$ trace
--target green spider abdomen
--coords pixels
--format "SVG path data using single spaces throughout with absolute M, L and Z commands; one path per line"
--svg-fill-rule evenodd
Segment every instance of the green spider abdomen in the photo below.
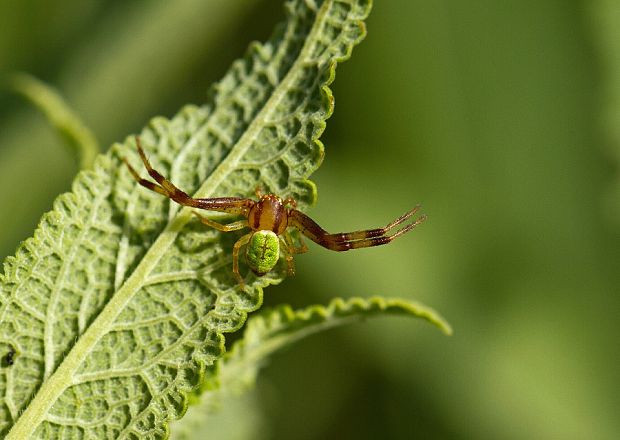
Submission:
M 253 233 L 246 247 L 246 257 L 248 265 L 256 275 L 261 276 L 271 271 L 278 261 L 280 253 L 279 244 L 279 238 L 274 232 L 266 230 L 260 230 Z

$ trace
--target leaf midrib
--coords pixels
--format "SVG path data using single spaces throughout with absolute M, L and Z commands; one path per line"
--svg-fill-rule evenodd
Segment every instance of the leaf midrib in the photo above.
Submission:
M 166 249 L 173 243 L 177 235 L 191 217 L 190 209 L 182 208 L 168 224 L 147 252 L 132 274 L 114 295 L 90 326 L 81 336 L 62 362 L 54 372 L 40 387 L 34 397 L 10 431 L 6 440 L 30 438 L 43 420 L 45 415 L 72 381 L 74 375 L 87 355 L 97 343 L 126 305 L 141 288 L 148 275 L 156 265 Z M 329 7 L 333 1 L 326 0 L 317 13 L 315 21 L 297 58 L 285 76 L 229 154 L 205 181 L 195 194 L 196 197 L 208 197 L 237 165 L 240 159 L 250 147 L 260 131 L 263 121 L 273 112 L 284 95 L 288 85 L 294 80 L 294 73 L 302 66 Z

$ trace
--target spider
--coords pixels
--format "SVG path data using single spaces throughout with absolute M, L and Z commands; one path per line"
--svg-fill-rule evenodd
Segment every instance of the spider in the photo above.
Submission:
M 419 204 L 384 227 L 350 232 L 330 234 L 309 217 L 297 209 L 297 202 L 291 198 L 283 199 L 274 194 L 262 194 L 259 188 L 255 189 L 258 200 L 236 197 L 193 198 L 181 190 L 152 167 L 141 145 L 140 137 L 135 137 L 136 145 L 142 161 L 148 173 L 157 183 L 152 182 L 141 177 L 125 158 L 123 159 L 133 177 L 141 186 L 167 197 L 181 205 L 203 210 L 223 212 L 240 216 L 245 218 L 228 224 L 221 224 L 209 219 L 194 211 L 201 222 L 222 232 L 230 232 L 248 227 L 252 230 L 240 238 L 233 246 L 233 274 L 243 290 L 244 280 L 239 271 L 239 255 L 242 247 L 246 246 L 245 256 L 249 267 L 258 276 L 262 276 L 271 271 L 279 260 L 281 251 L 285 255 L 289 275 L 294 275 L 293 255 L 306 252 L 308 248 L 299 237 L 300 246 L 295 246 L 287 228 L 295 228 L 312 241 L 327 249 L 340 252 L 361 248 L 383 245 L 410 231 L 425 220 L 426 216 L 422 215 L 391 235 L 387 233 L 409 219 L 421 208 Z

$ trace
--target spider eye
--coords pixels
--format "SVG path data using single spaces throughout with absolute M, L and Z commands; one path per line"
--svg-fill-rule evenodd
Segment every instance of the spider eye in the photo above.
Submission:
M 271 271 L 276 264 L 279 258 L 279 238 L 274 232 L 266 230 L 262 230 L 254 232 L 248 243 L 246 250 L 246 260 L 251 269 L 256 275 L 261 276 Z

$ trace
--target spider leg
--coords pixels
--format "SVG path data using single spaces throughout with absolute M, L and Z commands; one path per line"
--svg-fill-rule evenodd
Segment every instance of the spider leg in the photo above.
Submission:
M 255 204 L 254 200 L 235 197 L 199 198 L 193 198 L 178 188 L 170 181 L 161 175 L 157 170 L 153 169 L 141 145 L 140 137 L 136 137 L 136 144 L 138 151 L 143 163 L 149 174 L 158 184 L 154 183 L 140 177 L 136 170 L 130 165 L 126 159 L 123 159 L 133 177 L 139 184 L 148 189 L 163 195 L 173 200 L 181 205 L 207 210 L 211 210 L 247 216 L 251 207 Z
M 233 273 L 240 285 L 242 290 L 244 289 L 245 285 L 244 281 L 240 274 L 239 269 L 239 255 L 241 247 L 247 244 L 252 236 L 253 232 L 251 232 L 241 237 L 234 245 L 233 248 Z
M 168 192 L 169 197 L 174 199 L 175 195 L 179 197 L 185 197 L 190 198 L 187 194 L 180 190 L 171 182 L 160 174 L 157 170 L 153 169 L 142 147 L 140 137 L 136 136 L 136 145 L 140 156 L 142 161 L 146 168 L 149 175 L 162 187 Z
M 295 267 L 293 255 L 296 254 L 304 253 L 308 251 L 307 247 L 300 237 L 299 239 L 300 243 L 300 247 L 295 247 L 292 238 L 288 232 L 284 232 L 283 236 L 281 239 L 285 245 L 283 247 L 287 264 L 288 270 L 288 276 L 295 276 Z
M 295 267 L 293 255 L 294 253 L 288 242 L 284 238 L 280 237 L 280 239 L 283 245 L 282 248 L 283 253 L 284 253 L 287 264 L 287 272 L 289 276 L 295 276 Z
M 345 251 L 353 249 L 383 245 L 412 230 L 426 219 L 425 215 L 420 216 L 411 223 L 392 234 L 388 235 L 391 230 L 409 219 L 419 210 L 420 206 L 418 205 L 395 220 L 383 228 L 370 229 L 351 232 L 331 234 L 326 231 L 309 217 L 299 211 L 292 209 L 289 214 L 290 217 L 289 224 L 297 228 L 307 237 L 316 243 L 328 249 L 336 251 Z
M 202 223 L 220 231 L 224 232 L 228 232 L 238 230 L 248 226 L 247 220 L 241 220 L 231 223 L 225 225 L 214 221 L 209 219 L 194 211 L 192 213 L 198 217 Z
M 123 160 L 128 168 L 134 179 L 141 185 L 153 191 L 168 197 L 168 193 L 165 189 L 154 183 L 140 177 L 140 176 L 137 172 L 129 163 L 124 157 Z
M 300 254 L 304 253 L 308 251 L 308 249 L 301 237 L 299 237 L 299 241 L 300 245 L 299 247 L 294 246 L 293 240 L 291 236 L 287 231 L 283 234 L 285 242 L 289 249 L 291 253 L 296 254 Z

